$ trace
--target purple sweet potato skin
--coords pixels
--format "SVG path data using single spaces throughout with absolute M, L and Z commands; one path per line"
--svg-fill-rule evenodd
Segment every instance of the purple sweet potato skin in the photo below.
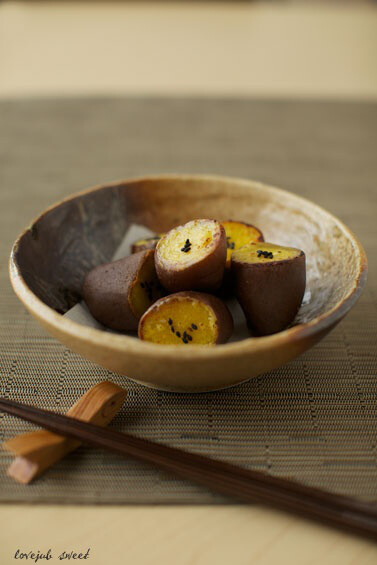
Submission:
M 231 273 L 235 283 L 235 290 L 237 298 L 245 314 L 249 327 L 259 335 L 268 335 L 284 330 L 294 319 L 300 307 L 304 295 L 306 282 L 305 254 L 303 253 L 294 259 L 267 263 L 252 263 L 240 262 L 232 259 L 231 268 Z
M 154 250 L 147 250 L 136 253 L 132 255 L 113 262 L 100 265 L 91 270 L 85 277 L 82 289 L 82 295 L 90 311 L 94 318 L 107 327 L 119 331 L 132 331 L 137 330 L 139 319 L 135 315 L 129 301 L 129 297 L 131 289 L 137 278 L 139 270 L 149 255 L 153 255 Z
M 173 303 L 183 297 L 190 298 L 194 300 L 198 300 L 207 305 L 212 309 L 216 318 L 217 334 L 216 344 L 226 343 L 229 339 L 233 332 L 234 324 L 232 316 L 227 306 L 217 297 L 209 294 L 192 291 L 182 291 L 162 298 L 155 302 L 144 314 L 140 320 L 138 333 L 141 340 L 143 337 L 143 325 L 150 312 L 160 308 L 168 302 Z
M 225 268 L 227 250 L 225 230 L 221 224 L 219 224 L 219 231 L 214 242 L 215 244 L 209 253 L 199 261 L 185 268 L 175 268 L 168 265 L 161 257 L 159 253 L 159 245 L 158 243 L 155 252 L 155 262 L 157 274 L 162 286 L 171 292 L 176 292 L 189 290 L 200 291 L 216 291 L 221 285 Z

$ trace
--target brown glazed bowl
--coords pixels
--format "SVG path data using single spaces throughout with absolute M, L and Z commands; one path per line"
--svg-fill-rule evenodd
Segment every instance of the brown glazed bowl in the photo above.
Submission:
M 211 176 L 168 175 L 121 181 L 93 188 L 68 198 L 46 210 L 21 235 L 14 244 L 10 261 L 10 277 L 16 294 L 33 316 L 56 338 L 72 350 L 103 367 L 148 386 L 170 391 L 191 392 L 209 391 L 237 384 L 288 362 L 315 344 L 341 320 L 357 300 L 366 281 L 367 262 L 364 250 L 352 232 L 334 216 L 318 206 L 291 193 L 253 181 Z M 109 261 L 131 223 L 143 224 L 158 233 L 164 233 L 174 226 L 195 218 L 208 217 L 221 219 L 225 217 L 254 224 L 262 230 L 266 241 L 297 247 L 305 250 L 307 261 L 307 289 L 310 294 L 310 301 L 302 306 L 293 326 L 274 335 L 247 339 L 218 346 L 189 348 L 148 343 L 129 336 L 111 333 L 81 325 L 62 315 L 79 300 L 82 281 L 86 272 L 96 265 Z

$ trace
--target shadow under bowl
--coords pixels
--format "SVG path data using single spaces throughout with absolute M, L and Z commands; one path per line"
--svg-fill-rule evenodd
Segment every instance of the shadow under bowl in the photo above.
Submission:
M 170 391 L 197 392 L 213 390 L 231 386 L 271 370 L 291 360 L 315 344 L 341 320 L 358 298 L 366 281 L 367 263 L 364 250 L 352 232 L 334 216 L 311 202 L 286 191 L 252 181 L 212 176 L 168 175 L 121 181 L 90 189 L 66 199 L 43 212 L 20 236 L 15 243 L 10 257 L 10 278 L 16 294 L 33 316 L 57 339 L 73 351 L 105 368 L 148 386 Z M 148 343 L 129 336 L 107 332 L 81 325 L 62 315 L 79 301 L 82 281 L 86 272 L 97 265 L 110 260 L 131 223 L 143 224 L 158 234 L 191 219 L 201 217 L 242 220 L 258 226 L 263 232 L 266 240 L 303 249 L 307 259 L 307 292 L 311 299 L 301 307 L 293 326 L 286 330 L 270 336 L 252 338 L 217 346 L 188 348 Z

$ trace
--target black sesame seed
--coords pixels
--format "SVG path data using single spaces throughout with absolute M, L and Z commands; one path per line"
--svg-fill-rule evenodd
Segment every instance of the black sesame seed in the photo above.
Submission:
M 185 338 L 182 338 L 183 343 L 187 344 L 188 342 L 189 341 Z
M 193 330 L 197 330 L 198 328 L 196 324 L 192 323 L 191 327 L 192 327 Z
M 173 324 L 173 322 L 171 318 L 168 319 L 168 324 L 171 325 Z
M 181 336 L 180 332 L 178 330 L 176 333 L 176 336 L 180 338 Z
M 186 239 L 186 241 L 184 245 L 181 249 L 181 251 L 187 253 L 189 250 L 190 252 L 191 247 L 191 243 L 189 239 Z
M 193 341 L 191 340 L 193 339 L 191 335 L 187 334 L 187 336 L 186 336 L 189 341 Z
M 171 329 L 172 333 L 175 333 L 175 330 L 173 326 L 171 326 Z
M 231 239 L 228 235 L 227 240 L 227 248 L 230 249 L 234 250 L 235 248 L 235 242 L 231 241 Z

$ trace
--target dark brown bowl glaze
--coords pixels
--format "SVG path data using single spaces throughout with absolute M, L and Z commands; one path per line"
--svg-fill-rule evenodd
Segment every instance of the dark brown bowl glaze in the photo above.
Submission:
M 26 307 L 50 333 L 74 351 L 108 369 L 153 387 L 179 391 L 206 391 L 231 386 L 285 363 L 315 344 L 347 313 L 359 296 L 366 280 L 367 262 L 363 248 L 350 230 L 336 218 L 316 205 L 291 193 L 253 181 L 211 176 L 169 175 L 123 181 L 93 188 L 64 200 L 45 211 L 23 232 L 14 245 L 10 261 L 10 275 L 15 292 Z M 84 276 L 93 267 L 110 260 L 130 224 L 143 224 L 157 233 L 163 233 L 175 226 L 200 217 L 222 218 L 225 210 L 228 216 L 256 225 L 264 232 L 265 240 L 304 249 L 307 262 L 307 288 L 310 298 L 300 309 L 293 327 L 270 336 L 249 339 L 211 347 L 198 346 L 195 351 L 143 342 L 134 337 L 109 333 L 78 324 L 61 315 L 78 302 Z

